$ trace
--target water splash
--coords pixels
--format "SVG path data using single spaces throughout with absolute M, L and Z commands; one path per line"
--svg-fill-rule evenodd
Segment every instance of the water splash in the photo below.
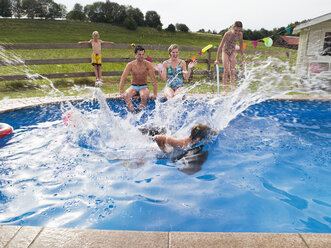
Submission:
M 87 87 L 81 89 L 89 92 L 81 103 L 73 104 L 66 102 L 61 105 L 61 113 L 58 118 L 47 121 L 37 122 L 32 125 L 20 125 L 10 143 L 0 150 L 2 176 L 0 188 L 3 195 L 0 210 L 0 222 L 14 224 L 36 223 L 40 219 L 45 222 L 37 224 L 51 226 L 89 227 L 110 216 L 118 209 L 117 216 L 121 216 L 121 208 L 126 209 L 132 202 L 142 201 L 147 204 L 164 204 L 174 201 L 155 197 L 147 185 L 170 173 L 168 168 L 178 168 L 188 174 L 197 172 L 188 170 L 185 164 L 175 164 L 171 161 L 166 161 L 162 166 L 158 166 L 159 161 L 156 157 L 159 150 L 151 138 L 142 134 L 137 128 L 144 126 L 152 126 L 165 127 L 170 135 L 177 137 L 188 135 L 192 126 L 197 123 L 204 123 L 219 131 L 224 130 L 236 117 L 250 106 L 266 100 L 280 97 L 293 92 L 313 95 L 328 96 L 330 87 L 326 82 L 305 80 L 298 77 L 292 72 L 288 64 L 271 57 L 263 62 L 257 57 L 242 70 L 243 75 L 239 81 L 235 91 L 224 96 L 199 97 L 188 93 L 195 88 L 216 83 L 212 81 L 202 81 L 185 88 L 188 90 L 168 101 L 157 99 L 153 108 L 148 108 L 135 115 L 128 112 L 124 103 L 111 102 L 110 104 L 118 104 L 117 110 L 109 107 L 104 95 L 99 88 Z M 73 117 L 72 125 L 65 126 L 62 116 L 69 112 Z M 185 192 L 183 185 L 177 185 L 176 191 Z M 217 179 L 212 176 L 198 178 L 212 181 Z M 164 190 L 163 185 L 153 186 L 160 191 Z M 140 182 L 138 190 L 135 182 Z M 51 115 L 48 111 L 44 115 Z M 195 192 L 199 190 L 196 185 Z M 32 76 L 32 81 L 37 78 Z M 148 180 L 144 178 L 148 174 Z

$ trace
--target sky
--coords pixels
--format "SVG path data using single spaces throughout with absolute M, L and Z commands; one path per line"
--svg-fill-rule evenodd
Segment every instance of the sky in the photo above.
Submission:
M 114 0 L 110 0 L 110 2 L 115 2 L 122 5 L 130 5 L 135 8 L 139 8 L 144 14 L 150 10 L 156 11 L 160 16 L 164 28 L 171 24 L 181 23 L 187 25 L 191 31 L 197 31 L 201 29 L 209 30 L 218 32 L 229 27 L 237 20 L 242 21 L 244 29 L 258 30 L 262 28 L 269 30 L 282 27 L 294 22 L 314 18 L 331 12 L 331 0 L 275 0 L 271 1 L 263 0 L 191 0 Z M 94 2 L 101 1 L 105 2 L 107 0 L 54 0 L 54 2 L 63 4 L 67 7 L 67 11 L 71 10 L 76 3 L 80 3 L 83 7 Z

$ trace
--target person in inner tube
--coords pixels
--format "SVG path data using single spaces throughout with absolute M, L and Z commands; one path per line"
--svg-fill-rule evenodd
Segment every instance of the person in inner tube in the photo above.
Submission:
M 162 135 L 156 135 L 154 136 L 154 140 L 162 151 L 166 152 L 170 152 L 172 150 L 176 148 L 188 148 L 193 147 L 209 137 L 209 135 L 215 135 L 216 133 L 217 132 L 211 130 L 211 129 L 208 125 L 202 124 L 200 123 L 193 126 L 191 130 L 191 134 L 190 135 L 185 137 L 175 138 L 170 136 Z

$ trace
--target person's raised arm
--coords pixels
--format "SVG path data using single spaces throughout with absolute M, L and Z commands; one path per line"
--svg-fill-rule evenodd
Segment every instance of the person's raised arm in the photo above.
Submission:
M 88 40 L 90 41 L 79 41 L 78 44 L 90 44 L 92 40 Z
M 152 80 L 153 90 L 153 94 L 152 98 L 155 99 L 156 99 L 157 95 L 157 85 L 154 69 L 151 63 L 149 61 L 148 63 L 148 68 L 149 74 Z
M 103 41 L 100 43 L 105 44 L 116 44 L 113 42 L 107 41 Z
M 188 80 L 189 79 L 192 69 L 197 63 L 197 61 L 191 61 L 188 65 L 188 69 L 186 72 L 186 62 L 184 61 L 182 62 L 183 76 L 185 80 Z
M 122 74 L 120 82 L 120 94 L 122 98 L 124 93 L 124 88 L 125 82 L 130 72 L 131 68 L 130 62 L 125 68 L 125 69 Z
M 162 81 L 166 81 L 167 77 L 167 68 L 168 70 L 167 66 L 167 62 L 165 60 L 162 64 L 162 70 L 160 74 L 160 77 Z

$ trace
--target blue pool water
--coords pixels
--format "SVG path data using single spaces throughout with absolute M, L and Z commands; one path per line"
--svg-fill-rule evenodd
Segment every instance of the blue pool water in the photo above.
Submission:
M 183 108 L 166 106 L 162 103 L 149 102 L 148 109 L 136 115 L 128 114 L 121 100 L 112 100 L 107 102 L 109 109 L 100 102 L 92 101 L 74 104 L 81 118 L 75 127 L 66 127 L 60 117 L 70 107 L 56 105 L 16 111 L 0 114 L 0 121 L 13 125 L 15 132 L 10 136 L 0 140 L 0 224 L 90 228 L 124 230 L 228 232 L 298 232 L 331 233 L 331 190 L 330 186 L 331 170 L 330 164 L 331 102 L 287 101 L 268 101 L 252 105 L 242 112 L 229 117 L 229 111 L 219 112 L 223 105 L 219 103 L 189 99 L 183 103 Z M 136 126 L 149 125 L 165 126 L 172 135 L 179 136 L 188 134 L 190 127 L 197 122 L 204 122 L 221 131 L 217 137 L 205 146 L 197 161 L 189 157 L 174 162 L 165 158 L 160 158 L 160 152 L 153 141 L 136 130 Z

